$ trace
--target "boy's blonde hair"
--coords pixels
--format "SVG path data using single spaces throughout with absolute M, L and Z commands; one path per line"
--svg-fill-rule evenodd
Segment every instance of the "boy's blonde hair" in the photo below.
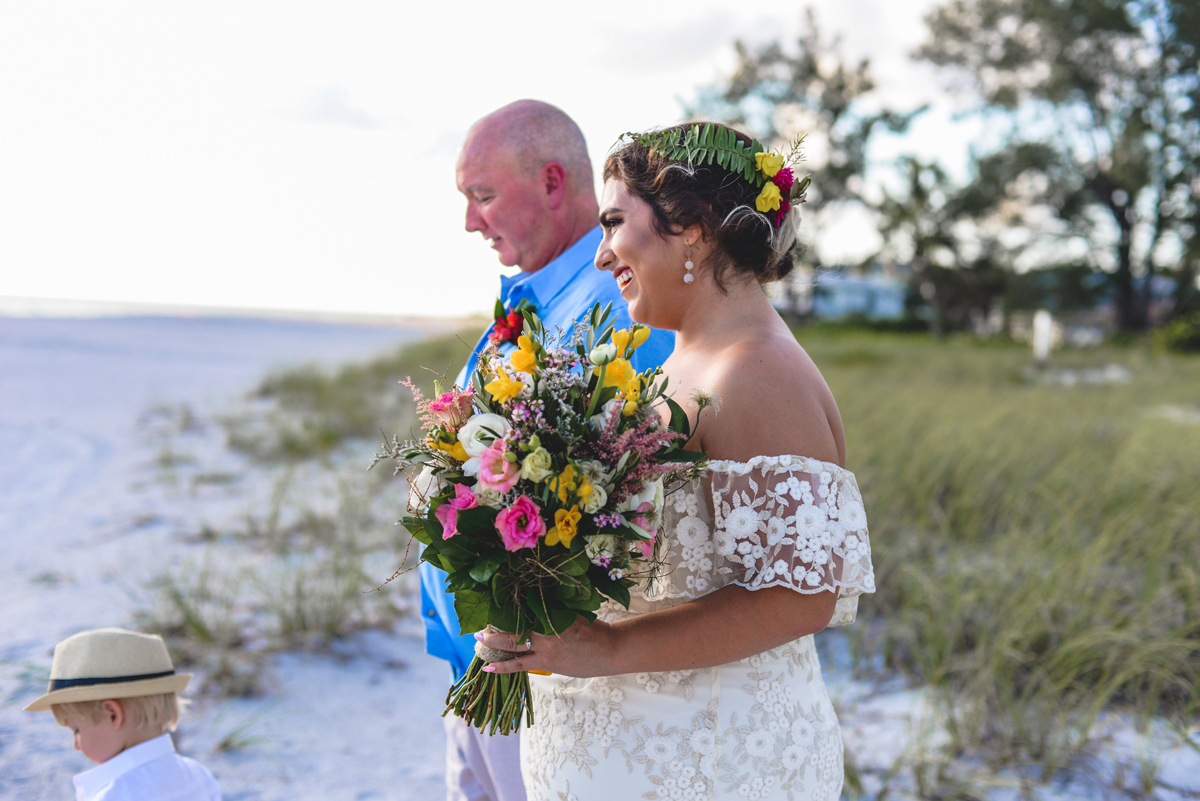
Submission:
M 175 692 L 154 695 L 108 699 L 120 703 L 127 719 L 134 729 L 150 728 L 171 731 L 176 729 L 180 715 L 188 706 L 187 699 L 179 698 Z M 95 700 L 57 704 L 52 705 L 51 709 L 59 725 L 64 725 L 68 718 L 84 719 L 93 724 L 97 723 L 104 717 L 103 700 Z

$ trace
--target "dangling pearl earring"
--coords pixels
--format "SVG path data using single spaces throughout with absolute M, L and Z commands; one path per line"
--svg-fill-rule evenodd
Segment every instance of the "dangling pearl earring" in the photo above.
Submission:
M 692 253 L 690 246 L 687 246 L 685 253 L 686 260 L 684 265 L 686 271 L 683 279 L 685 283 L 690 284 L 694 281 L 694 276 L 691 271 L 693 270 L 694 264 L 691 259 Z

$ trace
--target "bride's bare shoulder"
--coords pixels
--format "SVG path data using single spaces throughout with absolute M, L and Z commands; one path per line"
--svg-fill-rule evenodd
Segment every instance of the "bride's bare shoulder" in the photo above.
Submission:
M 841 421 L 834 398 L 817 366 L 790 333 L 786 332 L 733 344 L 719 354 L 715 354 L 708 375 L 712 388 L 721 398 L 721 408 L 702 434 L 703 447 L 713 458 L 743 460 L 759 455 L 796 454 L 844 465 L 845 451 Z

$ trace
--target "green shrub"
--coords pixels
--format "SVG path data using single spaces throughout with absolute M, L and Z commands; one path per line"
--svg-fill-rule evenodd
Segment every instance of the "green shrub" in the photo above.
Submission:
M 1181 317 L 1176 319 L 1157 332 L 1157 341 L 1167 350 L 1180 353 L 1200 353 L 1200 313 L 1196 313 L 1189 316 Z

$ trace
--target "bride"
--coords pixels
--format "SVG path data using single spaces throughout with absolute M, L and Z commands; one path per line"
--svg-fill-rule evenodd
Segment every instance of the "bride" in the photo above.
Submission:
M 842 425 L 834 399 L 818 370 L 771 305 L 761 286 L 790 272 L 798 219 L 786 204 L 790 172 L 766 183 L 782 185 L 782 203 L 759 204 L 760 186 L 692 152 L 682 155 L 643 137 L 620 147 L 606 160 L 600 221 L 604 231 L 595 266 L 613 274 L 636 322 L 676 331 L 676 348 L 663 367 L 676 399 L 700 422 L 692 445 L 710 456 L 706 477 L 667 496 L 660 548 L 667 570 L 634 588 L 630 610 L 607 603 L 594 625 L 578 622 L 559 637 L 535 635 L 519 644 L 511 634 L 477 634 L 487 646 L 524 652 L 518 659 L 493 665 L 495 671 L 548 670 L 553 676 L 531 676 L 536 724 L 522 733 L 522 770 L 530 800 L 595 801 L 615 799 L 837 799 L 843 780 L 842 742 L 835 712 L 824 687 L 812 635 L 828 626 L 853 622 L 859 594 L 874 590 L 865 516 L 855 479 L 847 469 Z M 763 178 L 780 168 L 781 158 L 758 159 Z M 719 407 L 697 402 L 698 392 L 719 399 Z M 667 129 L 673 141 L 693 127 Z

